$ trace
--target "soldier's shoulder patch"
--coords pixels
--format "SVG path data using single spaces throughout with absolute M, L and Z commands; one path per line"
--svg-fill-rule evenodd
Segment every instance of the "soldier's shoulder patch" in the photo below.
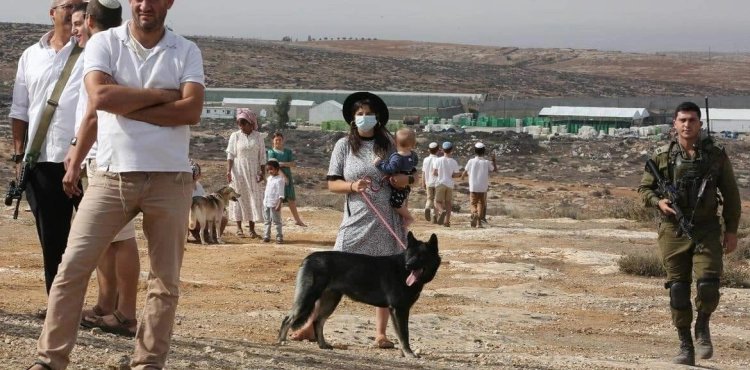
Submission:
M 657 148 L 656 149 L 654 152 L 655 155 L 659 155 L 664 153 L 668 153 L 670 149 L 670 144 L 667 144 Z

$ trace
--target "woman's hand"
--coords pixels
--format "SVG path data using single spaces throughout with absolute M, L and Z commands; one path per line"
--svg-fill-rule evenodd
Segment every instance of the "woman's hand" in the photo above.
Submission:
M 368 187 L 370 186 L 371 182 L 371 180 L 365 179 L 361 179 L 351 183 L 350 188 L 353 192 L 357 193 L 361 193 L 365 192 Z
M 228 184 L 231 183 L 232 183 L 232 176 L 231 171 L 227 171 L 226 175 L 226 179 Z

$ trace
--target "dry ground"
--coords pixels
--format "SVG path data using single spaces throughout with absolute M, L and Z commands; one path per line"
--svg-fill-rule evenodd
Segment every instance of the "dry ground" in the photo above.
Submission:
M 370 346 L 374 332 L 373 309 L 345 299 L 326 327 L 327 338 L 337 347 L 332 351 L 321 350 L 311 343 L 274 344 L 281 319 L 291 304 L 296 269 L 303 258 L 312 251 L 330 249 L 342 216 L 338 209 L 304 207 L 301 213 L 309 228 L 296 227 L 284 209 L 286 244 L 282 246 L 234 237 L 234 227 L 228 228 L 227 245 L 202 246 L 189 243 L 184 262 L 182 292 L 169 369 L 377 369 L 403 367 L 418 369 L 484 368 L 503 369 L 671 369 L 668 359 L 676 352 L 677 339 L 669 320 L 668 301 L 662 280 L 627 276 L 617 272 L 616 261 L 622 254 L 655 250 L 654 226 L 621 219 L 580 220 L 518 216 L 526 209 L 538 209 L 545 201 L 554 202 L 562 191 L 568 198 L 585 198 L 588 211 L 604 207 L 611 201 L 628 203 L 636 196 L 632 187 L 609 187 L 611 200 L 587 196 L 592 188 L 569 181 L 536 181 L 509 174 L 493 175 L 493 193 L 503 195 L 490 201 L 495 214 L 500 208 L 517 210 L 513 216 L 490 216 L 490 228 L 470 231 L 466 213 L 457 214 L 451 228 L 437 227 L 419 219 L 413 230 L 420 239 L 437 233 L 443 262 L 435 280 L 428 285 L 413 310 L 411 320 L 412 346 L 423 355 L 417 360 L 402 358 L 397 350 L 376 350 Z M 10 220 L 10 209 L 4 208 L 0 220 L 0 231 L 5 235 L 0 250 L 0 369 L 20 369 L 31 362 L 42 323 L 28 315 L 45 305 L 41 256 L 31 215 L 23 211 L 20 220 Z M 698 363 L 709 369 L 747 369 L 750 365 L 750 295 L 747 290 L 723 289 L 722 303 L 713 322 L 716 358 Z M 71 369 L 118 369 L 131 353 L 133 344 L 126 339 L 81 329 Z M 139 232 L 143 280 L 148 272 L 145 240 Z M 300 176 L 322 176 L 323 169 L 299 169 Z M 96 282 L 93 278 L 86 300 L 89 305 L 95 299 Z M 305 189 L 303 197 L 324 196 L 324 190 Z M 205 162 L 210 171 L 220 170 L 220 162 Z M 459 192 L 456 201 L 466 207 L 466 196 Z M 145 295 L 145 280 L 141 281 L 140 299 Z M 412 207 L 417 207 L 419 195 L 417 191 Z M 512 194 L 536 194 L 529 197 Z

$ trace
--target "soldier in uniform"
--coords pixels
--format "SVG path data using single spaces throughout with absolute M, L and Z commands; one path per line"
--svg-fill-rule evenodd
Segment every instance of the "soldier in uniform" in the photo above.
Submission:
M 737 246 L 737 232 L 741 211 L 739 191 L 731 164 L 723 147 L 714 143 L 710 136 L 701 138 L 701 111 L 695 103 L 687 102 L 679 105 L 676 109 L 673 124 L 677 134 L 670 143 L 657 149 L 652 156 L 661 175 L 674 186 L 679 196 L 678 205 L 688 219 L 692 220 L 692 241 L 684 234 L 676 233 L 678 227 L 670 201 L 657 194 L 656 180 L 649 171 L 645 172 L 638 188 L 638 192 L 647 207 L 656 207 L 662 212 L 658 230 L 658 241 L 662 260 L 667 273 L 667 282 L 665 286 L 669 291 L 672 320 L 681 343 L 678 355 L 673 359 L 673 363 L 694 365 L 696 352 L 701 359 L 710 359 L 713 354 L 709 328 L 709 318 L 718 306 L 720 294 L 719 289 L 723 266 L 723 254 L 733 252 Z M 696 347 L 690 334 L 693 316 L 691 300 L 692 271 L 696 274 L 696 288 L 695 307 L 697 314 L 695 325 Z M 717 211 L 722 201 L 723 196 L 723 216 L 725 229 L 723 243 L 720 238 L 722 232 Z

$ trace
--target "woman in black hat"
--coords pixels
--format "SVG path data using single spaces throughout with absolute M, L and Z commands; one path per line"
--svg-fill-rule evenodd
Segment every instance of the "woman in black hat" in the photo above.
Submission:
M 403 249 L 388 229 L 368 205 L 362 194 L 366 193 L 378 211 L 386 220 L 401 240 L 406 240 L 406 231 L 402 226 L 402 218 L 390 204 L 391 188 L 381 172 L 372 164 L 375 157 L 387 158 L 395 149 L 393 137 L 385 126 L 389 117 L 388 108 L 381 98 L 369 92 L 357 92 L 347 97 L 343 105 L 343 117 L 350 125 L 349 134 L 337 142 L 333 150 L 327 176 L 329 191 L 346 195 L 344 217 L 337 236 L 334 250 L 378 256 L 392 255 L 402 253 Z M 393 348 L 393 343 L 387 339 L 386 334 L 389 312 L 387 308 L 376 308 L 376 334 L 375 345 L 380 348 Z M 293 340 L 315 340 L 312 324 L 314 314 L 303 328 L 292 334 Z M 391 176 L 390 182 L 397 187 L 402 187 L 413 181 L 413 177 L 404 175 Z

